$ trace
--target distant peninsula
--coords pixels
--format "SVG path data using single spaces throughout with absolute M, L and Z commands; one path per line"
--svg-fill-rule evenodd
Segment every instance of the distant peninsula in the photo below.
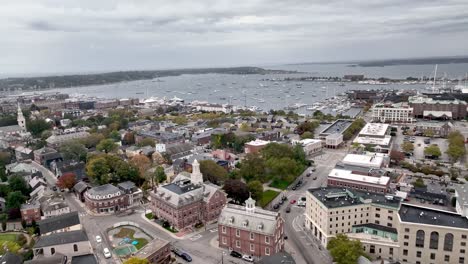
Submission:
M 449 64 L 468 63 L 468 57 L 437 57 L 435 58 L 425 58 L 403 59 L 377 60 L 375 61 L 367 61 L 356 63 L 357 66 L 366 67 L 382 67 L 386 66 L 409 65 L 426 65 L 431 64 L 429 65 L 442 64 Z
M 228 68 L 211 68 L 189 69 L 158 70 L 138 71 L 125 71 L 104 73 L 92 74 L 84 74 L 55 76 L 33 77 L 25 77 L 0 79 L 0 90 L 14 90 L 18 89 L 27 90 L 36 90 L 52 88 L 61 88 L 82 86 L 99 85 L 131 81 L 156 79 L 162 77 L 177 76 L 185 74 L 208 74 L 212 73 L 219 74 L 234 74 L 238 75 L 259 74 L 285 74 L 296 73 L 296 71 L 272 70 L 255 67 L 232 67 Z

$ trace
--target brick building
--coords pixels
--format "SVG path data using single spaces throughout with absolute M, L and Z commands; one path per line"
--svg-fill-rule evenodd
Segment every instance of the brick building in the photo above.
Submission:
M 256 140 L 245 143 L 245 153 L 257 153 L 267 145 L 271 142 L 267 141 L 256 139 Z
M 96 213 L 111 213 L 125 210 L 134 206 L 138 204 L 141 199 L 142 195 L 142 191 L 138 188 L 131 182 L 120 183 L 117 187 L 111 184 L 107 184 L 91 188 L 84 193 L 85 204 L 88 209 Z
M 148 260 L 149 264 L 162 264 L 171 263 L 171 250 L 169 242 L 161 239 L 156 238 L 141 249 L 136 253 L 135 257 Z
M 202 175 L 200 171 L 200 165 L 196 159 L 192 165 L 192 173 L 190 174 L 183 172 L 176 177 L 173 182 L 159 187 L 155 190 L 151 192 L 151 209 L 154 215 L 161 219 L 168 221 L 170 225 L 179 230 L 184 228 L 193 226 L 199 223 L 209 223 L 217 220 L 222 209 L 225 205 L 227 201 L 226 195 L 219 186 L 209 183 L 204 183 Z
M 456 99 L 450 100 L 437 100 L 437 98 L 431 98 L 424 96 L 413 96 L 408 99 L 410 105 L 413 109 L 413 113 L 416 118 L 441 119 L 452 119 L 457 120 L 464 119 L 467 115 L 467 102 Z
M 246 202 L 246 207 L 242 206 L 229 204 L 224 208 L 218 220 L 218 234 L 219 246 L 222 248 L 227 248 L 243 254 L 250 255 L 257 257 L 273 255 L 284 250 L 284 242 L 283 229 L 284 221 L 278 212 L 274 212 L 261 209 L 255 207 L 255 200 L 249 198 Z
M 40 220 L 41 220 L 41 215 L 40 204 L 39 202 L 36 202 L 32 203 L 22 204 L 20 209 L 22 221 L 24 221 L 28 224 L 31 224 L 33 220 L 34 221 L 36 222 Z

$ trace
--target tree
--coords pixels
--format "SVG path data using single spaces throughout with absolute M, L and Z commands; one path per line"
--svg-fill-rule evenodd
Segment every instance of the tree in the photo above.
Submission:
M 134 133 L 130 132 L 126 132 L 123 137 L 122 142 L 125 145 L 131 145 L 135 144 L 135 138 Z
M 30 192 L 30 188 L 27 184 L 25 180 L 21 176 L 17 175 L 13 175 L 8 179 L 8 183 L 10 187 L 11 191 L 18 191 L 22 193 L 23 195 L 28 196 Z
M 419 188 L 425 188 L 426 186 L 426 184 L 425 184 L 423 179 L 420 177 L 419 177 L 414 181 L 412 182 L 413 186 Z
M 402 148 L 403 152 L 408 153 L 412 153 L 414 150 L 414 144 L 410 142 L 406 141 L 401 144 L 401 150 Z
M 5 165 L 5 164 L 9 164 L 11 161 L 11 156 L 12 156 L 10 152 L 8 151 L 0 151 L 0 164 Z
M 248 188 L 246 184 L 240 180 L 236 179 L 229 179 L 227 180 L 226 180 L 224 185 L 223 188 L 229 198 L 240 204 L 241 204 L 246 200 L 248 199 L 249 195 L 249 193 Z
M 393 160 L 397 163 L 398 163 L 404 160 L 405 158 L 405 157 L 404 153 L 395 149 L 392 149 L 390 153 L 390 157 L 392 161 Z
M 140 177 L 144 177 L 147 171 L 150 167 L 151 165 L 151 161 L 147 156 L 143 155 L 134 155 L 130 160 L 130 164 L 134 166 L 138 169 Z
M 250 128 L 248 124 L 246 123 L 242 123 L 240 127 L 240 130 L 244 132 L 249 132 L 250 130 Z
M 290 158 L 284 157 L 286 158 L 272 158 L 268 160 L 267 159 L 266 166 L 267 168 L 270 176 L 273 178 L 289 181 L 292 181 L 300 172 L 300 168 L 301 168 L 298 163 L 294 160 Z
M 87 153 L 88 151 L 84 144 L 83 144 L 76 140 L 71 140 L 73 141 L 64 142 L 60 147 L 60 151 L 63 155 L 64 159 L 69 160 L 81 161 L 85 161 L 86 159 Z
M 97 150 L 99 151 L 103 151 L 106 153 L 112 152 L 112 151 L 116 150 L 118 146 L 115 143 L 112 139 L 104 139 L 99 142 L 99 143 L 96 147 Z
M 20 218 L 20 210 L 21 204 L 22 204 L 26 201 L 26 197 L 19 191 L 15 191 L 9 193 L 5 200 L 6 200 L 6 208 L 9 214 L 10 219 Z
M 248 189 L 252 198 L 256 200 L 258 202 L 262 199 L 263 195 L 263 185 L 260 181 L 256 180 L 255 180 L 248 183 Z
M 466 154 L 465 144 L 465 140 L 464 136 L 459 132 L 461 131 L 454 131 L 450 133 L 449 134 L 447 138 L 448 143 L 448 147 L 446 153 L 449 157 L 451 162 L 453 163 L 457 161 L 461 158 Z
M 6 169 L 4 165 L 2 165 L 4 164 L 0 162 L 0 181 L 2 182 L 6 182 L 8 179 L 6 172 Z
M 222 167 L 212 160 L 204 160 L 200 161 L 200 170 L 203 175 L 204 179 L 213 183 L 219 185 L 227 179 L 228 174 L 226 170 Z
M 98 133 L 95 133 L 91 134 L 87 137 L 81 140 L 82 143 L 88 148 L 93 148 L 97 146 L 101 140 L 105 139 L 104 135 Z
M 289 145 L 285 144 L 272 143 L 268 143 L 261 151 L 261 153 L 265 160 L 268 160 L 272 158 L 279 158 L 286 157 L 293 158 L 294 156 L 293 148 Z
M 110 179 L 109 178 L 110 168 L 107 163 L 105 157 L 97 157 L 92 159 L 87 163 L 86 168 L 86 172 L 89 178 L 99 184 L 103 184 L 108 183 Z
M 300 136 L 301 139 L 310 139 L 314 138 L 314 134 L 311 132 L 307 131 L 305 132 L 301 135 Z
M 313 138 L 314 133 L 316 128 L 319 127 L 320 123 L 317 121 L 306 121 L 300 124 L 296 127 L 296 131 L 299 135 L 303 135 L 305 132 L 309 132 L 309 135 L 313 135 L 312 136 L 308 138 Z M 314 114 L 315 116 L 315 113 Z
M 14 254 L 18 253 L 18 252 L 21 248 L 21 246 L 17 243 L 13 241 L 3 241 L 0 246 L 0 254 L 2 254 L 2 255 L 8 252 L 14 253 Z
M 439 147 L 437 146 L 439 145 L 432 145 L 425 148 L 424 151 L 425 156 L 428 156 L 437 158 L 441 156 L 441 152 Z
M 69 172 L 64 174 L 58 179 L 57 183 L 56 183 L 59 188 L 64 189 L 72 189 L 73 187 L 76 183 L 76 176 L 73 172 Z
M 26 125 L 27 130 L 33 135 L 33 136 L 38 137 L 42 134 L 43 131 L 51 129 L 52 125 L 44 120 L 42 119 L 36 119 L 34 120 L 27 120 Z
M 260 180 L 261 182 L 265 182 L 267 181 L 266 172 L 266 166 L 265 161 L 259 154 L 255 153 L 250 153 L 248 154 L 247 154 L 244 160 L 240 163 L 239 176 L 241 177 L 248 182 L 254 179 Z
M 152 155 L 152 161 L 154 165 L 161 165 L 165 163 L 166 161 L 164 157 L 159 152 L 155 151 Z
M 117 130 L 113 130 L 109 135 L 109 138 L 115 141 L 116 142 L 120 142 L 122 139 L 120 134 Z
M 433 137 L 435 134 L 434 130 L 430 128 L 428 130 L 427 128 L 424 132 L 424 136 L 429 137 Z
M 157 183 L 159 184 L 162 183 L 167 180 L 167 175 L 166 175 L 163 167 L 162 166 L 158 166 L 155 171 L 154 175 Z
M 124 262 L 122 263 L 125 264 L 149 264 L 149 261 L 146 259 L 134 257 L 133 257 L 131 258 L 130 258 Z
M 145 138 L 141 140 L 140 140 L 138 144 L 136 145 L 139 147 L 143 147 L 148 146 L 155 147 L 156 144 L 154 139 L 149 138 Z
M 334 261 L 338 264 L 355 264 L 360 256 L 365 256 L 365 254 L 361 242 L 358 240 L 351 240 L 344 234 L 339 234 L 335 237 L 331 238 L 326 248 L 330 251 L 331 256 L 332 256 Z

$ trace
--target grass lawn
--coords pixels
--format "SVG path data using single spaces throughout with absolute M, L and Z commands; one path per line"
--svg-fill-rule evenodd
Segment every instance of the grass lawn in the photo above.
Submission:
M 19 235 L 15 234 L 0 234 L 0 241 L 9 241 L 16 242 L 17 240 L 17 236 Z
M 275 188 L 282 189 L 280 190 L 285 190 L 291 183 L 291 182 L 283 180 L 275 180 L 277 179 L 273 180 L 269 186 Z
M 260 202 L 260 206 L 263 207 L 264 207 L 272 201 L 275 197 L 279 195 L 279 192 L 278 192 L 271 190 L 266 190 L 268 191 L 264 191 L 263 194 L 262 198 Z
M 165 229 L 173 233 L 177 233 L 179 232 L 175 229 L 170 227 L 164 227 Z
M 146 218 L 151 220 L 155 218 L 154 217 L 153 213 L 147 213 L 149 214 L 145 214 Z
M 128 238 L 133 238 L 134 233 L 135 235 L 135 230 L 127 228 L 121 228 L 118 233 L 114 235 L 114 237 L 121 238 L 130 237 Z
M 137 245 L 134 246 L 138 249 L 136 250 L 139 250 L 147 244 L 148 244 L 148 241 L 144 238 L 135 238 L 137 239 L 133 239 L 139 242 Z

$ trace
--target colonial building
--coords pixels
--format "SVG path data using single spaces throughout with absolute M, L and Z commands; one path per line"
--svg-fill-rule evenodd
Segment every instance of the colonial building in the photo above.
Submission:
M 142 196 L 142 191 L 131 182 L 127 181 L 119 184 L 117 187 L 111 184 L 107 184 L 91 188 L 84 193 L 85 204 L 88 209 L 96 213 L 112 213 L 126 210 L 140 203 Z M 81 186 L 75 186 L 76 187 L 77 196 L 83 190 L 84 186 L 82 183 Z
M 24 221 L 28 224 L 30 224 L 34 221 L 36 222 L 40 220 L 41 220 L 41 216 L 40 203 L 38 202 L 32 202 L 34 203 L 30 203 L 22 204 L 20 209 L 22 221 Z
M 35 257 L 48 257 L 52 256 L 56 254 L 61 254 L 65 256 L 70 259 L 71 257 L 76 256 L 88 254 L 93 253 L 92 248 L 86 232 L 82 230 L 73 231 L 57 233 L 45 236 L 40 236 L 36 242 L 33 247 L 33 252 Z
M 179 230 L 184 228 L 191 227 L 199 223 L 206 224 L 217 220 L 222 209 L 227 201 L 226 195 L 219 186 L 209 183 L 204 183 L 202 175 L 200 171 L 200 165 L 196 159 L 192 165 L 192 173 L 187 175 L 187 173 L 181 173 L 175 178 L 173 182 L 159 187 L 151 193 L 151 208 L 154 215 L 160 219 L 168 221 L 170 225 Z
M 79 219 L 78 212 L 75 211 L 70 213 L 64 214 L 58 216 L 52 217 L 39 221 L 38 224 L 41 235 L 49 235 L 55 233 L 65 232 L 72 231 L 81 230 L 82 227 Z
M 234 250 L 243 254 L 250 255 L 257 257 L 273 255 L 284 250 L 283 229 L 284 222 L 279 213 L 265 210 L 255 207 L 255 200 L 249 198 L 246 202 L 245 207 L 237 205 L 229 204 L 223 209 L 218 221 L 218 237 L 220 247 Z
M 467 102 L 456 99 L 450 100 L 440 100 L 436 98 L 432 98 L 425 96 L 412 96 L 414 97 L 409 97 L 408 101 L 410 105 L 413 109 L 413 113 L 415 117 L 419 118 L 438 119 L 452 119 L 456 120 L 463 119 L 467 116 Z

